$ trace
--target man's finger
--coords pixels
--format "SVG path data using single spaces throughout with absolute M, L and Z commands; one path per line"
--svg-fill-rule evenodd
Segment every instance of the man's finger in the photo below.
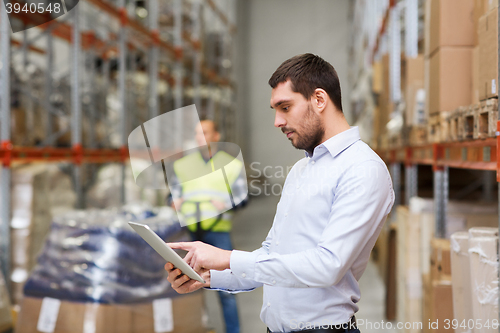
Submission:
M 185 283 L 189 281 L 191 279 L 186 275 L 182 275 L 176 279 L 172 284 L 172 288 L 176 289 L 183 285 Z
M 189 251 L 189 250 L 192 246 L 192 244 L 188 242 L 177 242 L 173 243 L 166 243 L 167 245 L 173 249 L 180 249 Z
M 174 269 L 174 265 L 171 262 L 167 262 L 165 265 L 165 270 L 169 272 Z
M 189 264 L 190 264 L 191 261 L 193 257 L 194 253 L 194 251 L 190 251 L 190 253 L 189 251 L 185 257 L 184 256 L 184 261 Z
M 199 261 L 195 261 L 193 269 L 196 271 L 194 272 L 198 272 L 200 271 L 202 267 L 201 266 L 198 262 Z

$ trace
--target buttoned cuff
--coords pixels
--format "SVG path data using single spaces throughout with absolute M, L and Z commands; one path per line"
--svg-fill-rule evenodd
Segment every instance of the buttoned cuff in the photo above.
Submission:
M 240 278 L 247 279 L 255 280 L 255 267 L 258 253 L 235 250 L 233 250 L 230 257 L 230 267 L 233 274 Z
M 231 289 L 231 271 L 230 269 L 226 269 L 222 271 L 214 270 L 210 270 L 210 288 L 213 289 Z

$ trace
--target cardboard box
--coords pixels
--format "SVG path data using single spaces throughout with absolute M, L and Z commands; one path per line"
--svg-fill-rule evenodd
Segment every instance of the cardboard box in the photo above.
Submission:
M 445 329 L 445 320 L 453 320 L 453 302 L 451 281 L 432 281 L 431 298 L 431 305 L 429 310 L 430 317 L 429 317 L 431 325 L 431 331 L 436 333 L 445 332 L 454 332 L 453 328 Z M 429 320 L 424 320 L 424 323 L 429 324 Z M 435 323 L 438 325 L 433 325 Z
M 474 21 L 475 33 L 474 38 L 475 44 L 473 45 L 478 45 L 479 43 L 479 38 L 478 34 L 479 32 L 478 30 L 479 20 L 482 16 L 486 14 L 491 10 L 498 8 L 499 2 L 498 4 L 498 0 L 474 0 Z
M 429 40 L 428 47 L 425 51 L 425 56 L 431 56 L 441 47 L 459 46 L 463 47 L 467 46 L 470 47 L 474 45 L 475 36 L 474 17 L 474 0 L 427 0 L 431 4 L 426 7 L 425 20 L 429 20 L 428 27 L 425 38 Z
M 459 323 L 466 322 L 470 319 L 473 319 L 472 304 L 472 298 L 470 274 L 469 252 L 468 254 L 469 245 L 468 241 L 469 235 L 467 231 L 462 231 L 453 234 L 450 239 L 451 249 L 452 288 L 453 304 L 454 319 L 457 319 Z M 464 332 L 467 330 L 460 330 L 460 332 Z
M 7 292 L 6 284 L 1 269 L 0 272 L 0 332 L 6 331 L 12 327 L 13 323 L 11 313 L 11 306 L 9 296 Z
M 378 61 L 373 63 L 372 72 L 372 90 L 373 92 L 378 94 L 382 92 L 383 88 L 383 70 L 381 61 Z
M 432 249 L 431 258 L 431 280 L 434 281 L 451 281 L 451 264 L 450 243 L 450 239 L 443 239 L 433 238 L 431 244 Z
M 471 279 L 472 301 L 472 308 L 474 320 L 478 320 L 483 324 L 483 328 L 475 328 L 474 333 L 498 332 L 498 328 L 488 327 L 484 326 L 486 322 L 499 321 L 498 300 L 498 228 L 477 227 L 469 229 L 469 250 L 470 269 Z
M 426 117 L 417 114 L 419 109 L 416 103 L 417 99 L 416 99 L 418 91 L 424 88 L 424 55 L 420 55 L 415 58 L 406 58 L 406 76 L 405 74 L 406 81 L 406 124 L 411 126 L 412 125 L 418 125 L 424 123 L 420 119 L 422 120 Z
M 472 58 L 473 48 L 469 47 L 440 47 L 438 51 L 429 59 L 429 74 L 426 78 L 428 82 L 426 94 L 429 105 L 429 116 L 443 111 L 450 111 L 454 110 L 460 106 L 471 105 L 472 75 Z
M 14 229 L 25 229 L 25 234 L 27 241 L 25 248 L 28 258 L 27 262 L 22 264 L 29 271 L 36 263 L 36 257 L 43 246 L 47 235 L 50 229 L 52 218 L 50 211 L 49 186 L 49 174 L 45 165 L 31 165 L 13 169 L 12 178 L 12 214 L 11 227 Z M 13 252 L 20 250 L 17 244 L 13 243 Z M 21 266 L 21 264 L 15 261 L 15 257 L 13 257 L 13 265 Z M 13 242 L 17 239 L 13 237 Z
M 409 214 L 408 207 L 404 206 L 397 206 L 396 209 L 397 237 L 396 254 L 396 268 L 397 272 L 396 274 L 397 298 L 396 303 L 397 307 L 396 316 L 397 321 L 402 322 L 407 321 L 406 314 L 407 303 L 406 298 L 407 298 L 406 277 L 406 249 L 405 244 L 407 231 L 407 222 Z
M 396 208 L 397 216 L 397 280 L 397 321 L 402 322 L 417 322 L 421 321 L 422 315 L 422 285 L 420 263 L 421 258 L 420 251 L 420 225 L 418 222 L 418 215 L 414 214 L 405 206 L 399 206 Z M 412 327 L 404 332 L 418 332 L 418 330 Z
M 479 46 L 475 46 L 473 50 L 472 61 L 472 91 L 471 100 L 472 104 L 476 104 L 480 102 L 480 79 L 479 70 L 480 72 L 479 63 Z
M 480 18 L 478 30 L 479 32 L 479 99 L 484 100 L 489 98 L 498 96 L 498 8 L 495 8 Z
M 198 292 L 181 296 L 171 299 L 171 306 L 154 308 L 154 303 L 129 304 L 125 305 L 117 304 L 82 303 L 66 301 L 60 301 L 59 310 L 54 313 L 42 312 L 42 303 L 47 299 L 24 297 L 15 333 L 27 333 L 38 332 L 39 321 L 50 324 L 51 320 L 55 320 L 53 333 L 85 333 L 89 332 L 98 333 L 153 333 L 158 331 L 165 332 L 201 333 L 206 331 L 202 319 L 204 302 L 203 297 L 203 292 Z
M 454 332 L 452 329 L 448 330 L 445 329 L 445 319 L 453 320 L 453 302 L 451 281 L 431 281 L 429 278 L 424 285 L 423 321 L 423 333 L 448 332 Z

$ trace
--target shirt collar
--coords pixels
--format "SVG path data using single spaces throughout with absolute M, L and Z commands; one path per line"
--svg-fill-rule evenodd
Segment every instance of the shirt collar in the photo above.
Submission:
M 316 147 L 313 152 L 313 157 L 314 159 L 318 158 L 324 154 L 327 149 L 330 153 L 333 158 L 351 145 L 355 142 L 360 139 L 359 130 L 358 126 L 354 126 L 349 129 L 338 134 L 330 138 L 321 144 Z M 305 152 L 306 157 L 311 157 L 308 152 Z

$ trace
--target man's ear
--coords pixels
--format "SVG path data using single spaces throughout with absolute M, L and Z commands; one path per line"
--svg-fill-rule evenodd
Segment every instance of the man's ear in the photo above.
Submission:
M 320 88 L 315 89 L 315 90 L 311 99 L 311 101 L 315 110 L 319 113 L 322 113 L 326 108 L 327 104 L 328 96 L 325 90 Z
M 219 142 L 220 140 L 220 133 L 218 132 L 215 133 L 215 138 L 216 142 Z

